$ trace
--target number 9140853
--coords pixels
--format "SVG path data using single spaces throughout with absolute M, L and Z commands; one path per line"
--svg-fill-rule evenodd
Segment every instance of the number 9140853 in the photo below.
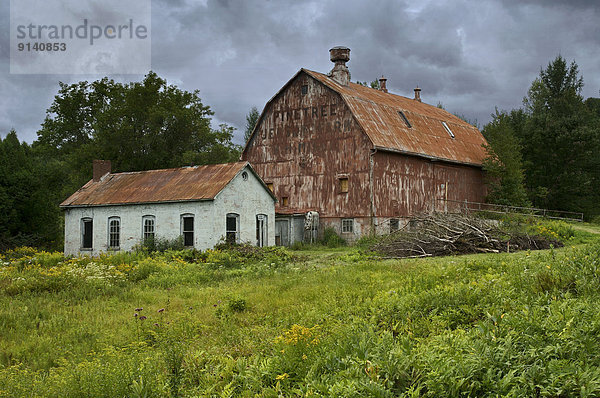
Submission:
M 18 51 L 44 51 L 48 52 L 57 51 L 55 52 L 62 51 L 66 51 L 67 48 L 66 43 L 62 43 L 54 42 L 56 43 L 48 42 L 27 42 L 23 43 L 18 43 L 17 47 Z

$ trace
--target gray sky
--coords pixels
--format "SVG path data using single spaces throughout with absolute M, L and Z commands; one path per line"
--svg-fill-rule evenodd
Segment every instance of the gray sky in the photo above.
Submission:
M 241 144 L 247 112 L 253 106 L 260 108 L 302 67 L 326 73 L 332 68 L 328 51 L 333 46 L 342 45 L 351 48 L 349 67 L 353 80 L 370 81 L 382 75 L 388 79 L 387 86 L 391 92 L 411 97 L 417 83 L 422 89 L 423 101 L 433 105 L 442 102 L 447 110 L 479 121 L 480 125 L 486 124 L 495 108 L 508 109 L 519 107 L 532 81 L 548 63 L 560 54 L 568 61 L 576 60 L 585 83 L 583 97 L 600 96 L 600 1 L 518 0 L 447 0 L 391 1 L 325 0 L 310 1 L 288 0 L 152 0 L 152 69 L 169 82 L 189 91 L 198 89 L 204 104 L 214 111 L 213 126 L 223 122 L 238 128 L 235 140 Z M 67 83 L 100 79 L 101 75 L 18 75 L 9 73 L 9 0 L 0 0 L 0 136 L 5 136 L 13 127 L 21 140 L 33 141 L 57 90 L 59 80 Z M 141 80 L 144 75 L 115 75 L 111 77 L 119 81 Z

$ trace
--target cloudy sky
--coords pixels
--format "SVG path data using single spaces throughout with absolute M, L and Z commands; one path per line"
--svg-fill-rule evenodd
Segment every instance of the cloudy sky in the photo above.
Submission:
M 382 75 L 386 75 L 388 89 L 394 93 L 411 97 L 413 88 L 420 85 L 423 101 L 435 105 L 441 101 L 447 110 L 486 124 L 495 108 L 511 109 L 519 106 L 532 81 L 547 64 L 559 54 L 569 61 L 576 61 L 585 80 L 584 97 L 600 95 L 600 2 L 596 0 L 469 0 L 369 1 L 347 0 L 152 0 L 151 45 L 151 68 L 169 82 L 189 91 L 199 89 L 202 100 L 215 112 L 212 124 L 225 123 L 237 127 L 236 140 L 240 144 L 247 113 L 252 106 L 261 107 L 302 67 L 326 73 L 332 68 L 328 51 L 333 46 L 342 45 L 351 48 L 350 69 L 353 81 L 370 81 Z M 9 68 L 10 0 L 0 0 L 0 136 L 5 136 L 13 127 L 24 141 L 32 142 L 61 81 L 68 83 L 99 79 L 102 75 L 37 75 L 11 74 Z M 141 80 L 144 75 L 110 75 L 117 81 Z M 61 0 L 38 0 L 47 3 Z

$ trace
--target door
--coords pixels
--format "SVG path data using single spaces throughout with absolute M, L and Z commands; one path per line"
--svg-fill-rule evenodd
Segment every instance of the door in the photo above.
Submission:
M 267 216 L 262 214 L 256 215 L 256 232 L 257 246 L 260 247 L 266 246 L 268 244 L 267 231 Z
M 275 221 L 275 227 L 276 228 L 275 235 L 275 240 L 276 245 L 281 246 L 289 246 L 289 221 L 286 219 L 280 219 Z

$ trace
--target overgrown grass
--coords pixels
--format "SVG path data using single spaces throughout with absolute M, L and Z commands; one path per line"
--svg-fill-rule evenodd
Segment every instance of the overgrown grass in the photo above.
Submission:
M 559 250 L 422 259 L 377 261 L 360 253 L 356 248 L 304 250 L 300 256 L 281 248 L 258 249 L 245 247 L 227 248 L 206 252 L 167 251 L 161 254 L 123 253 L 108 257 L 69 259 L 55 253 L 38 253 L 27 249 L 0 257 L 0 396 L 92 397 L 213 396 L 277 397 L 282 396 L 374 397 L 413 396 L 600 396 L 600 312 L 600 242 L 583 245 L 573 244 Z

